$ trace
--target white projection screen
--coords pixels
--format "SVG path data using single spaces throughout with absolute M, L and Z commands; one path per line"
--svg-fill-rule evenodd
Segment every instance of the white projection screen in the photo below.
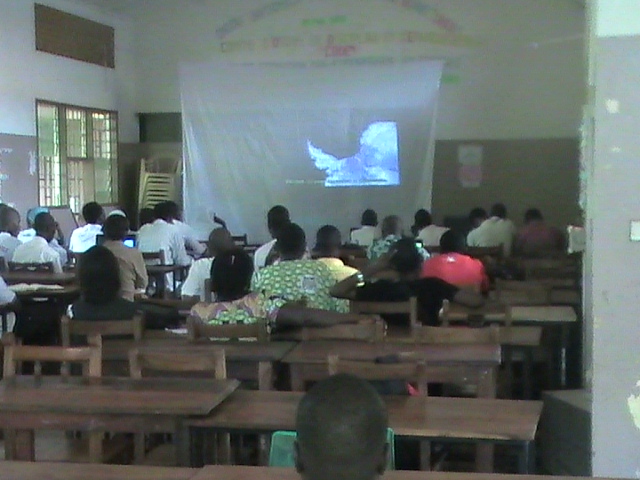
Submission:
M 213 226 L 212 217 L 214 213 L 226 220 L 231 231 L 238 234 L 248 233 L 250 241 L 261 242 L 269 239 L 264 217 L 271 205 L 282 204 L 289 208 L 293 220 L 304 227 L 311 245 L 317 228 L 325 224 L 335 224 L 346 237 L 350 228 L 358 225 L 361 213 L 366 208 L 374 208 L 381 217 L 395 213 L 409 221 L 416 209 L 431 206 L 434 132 L 442 62 L 335 65 L 233 65 L 217 63 L 180 65 L 184 147 L 184 200 L 186 221 L 205 239 Z

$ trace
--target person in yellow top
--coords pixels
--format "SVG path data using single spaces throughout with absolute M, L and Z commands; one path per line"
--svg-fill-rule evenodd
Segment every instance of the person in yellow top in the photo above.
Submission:
M 316 244 L 312 254 L 317 261 L 326 265 L 329 268 L 337 283 L 359 272 L 358 270 L 345 264 L 340 258 L 340 249 L 342 245 L 342 241 L 340 232 L 335 226 L 329 225 L 325 225 L 319 229 L 316 235 Z

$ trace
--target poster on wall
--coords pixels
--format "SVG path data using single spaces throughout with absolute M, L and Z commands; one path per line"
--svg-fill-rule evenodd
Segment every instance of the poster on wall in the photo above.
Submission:
M 479 188 L 482 182 L 482 172 L 483 150 L 482 145 L 460 145 L 458 148 L 458 160 L 459 166 L 458 175 L 460 183 L 463 188 Z

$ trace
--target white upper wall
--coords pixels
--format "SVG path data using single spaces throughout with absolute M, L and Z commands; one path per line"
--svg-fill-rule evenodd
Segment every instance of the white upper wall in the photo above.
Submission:
M 115 27 L 116 55 L 116 69 L 111 69 L 41 52 L 35 51 L 34 1 L 29 0 L 0 0 L 0 63 L 2 72 L 0 76 L 0 133 L 36 136 L 35 100 L 40 99 L 102 109 L 117 110 L 119 114 L 120 130 L 120 142 L 138 141 L 137 119 L 135 115 L 135 84 L 134 41 L 132 23 L 130 19 L 112 14 L 106 14 L 94 8 L 66 0 L 38 0 L 38 2 L 74 14 Z
M 323 59 L 326 52 L 319 47 L 329 34 L 362 34 L 357 38 L 336 41 L 357 46 L 352 58 L 390 57 L 394 58 L 427 56 L 448 59 L 439 105 L 438 139 L 574 137 L 578 135 L 582 106 L 585 101 L 585 57 L 584 50 L 585 12 L 575 0 L 487 0 L 471 2 L 467 0 L 435 0 L 413 2 L 437 9 L 424 16 L 386 0 L 305 0 L 296 2 L 267 0 L 221 0 L 206 2 L 191 0 L 141 0 L 136 3 L 135 21 L 138 38 L 137 67 L 137 110 L 143 112 L 171 112 L 180 110 L 179 63 L 187 61 L 314 61 Z M 410 31 L 441 35 L 445 30 L 434 21 L 435 11 L 455 23 L 460 40 L 469 42 L 465 47 L 451 46 L 451 38 L 444 38 L 444 46 L 431 42 L 392 42 L 384 34 L 400 34 Z M 224 40 L 236 52 L 222 53 L 216 29 L 235 18 L 241 18 L 244 25 L 230 32 Z M 286 3 L 294 5 L 256 20 L 257 8 Z M 273 41 L 273 37 L 288 37 L 299 44 L 284 48 L 264 47 Z M 378 42 L 361 43 L 365 33 L 379 34 Z M 315 21 L 338 19 L 329 25 L 316 25 Z M 248 50 L 250 41 L 255 51 Z
M 624 36 L 635 35 L 640 34 L 640 0 L 610 0 L 602 1 L 590 0 L 597 4 L 596 10 L 596 34 L 601 37 Z

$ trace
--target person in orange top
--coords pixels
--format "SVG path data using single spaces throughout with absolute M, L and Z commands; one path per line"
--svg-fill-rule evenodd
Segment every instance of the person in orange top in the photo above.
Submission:
M 422 278 L 433 277 L 441 279 L 460 288 L 465 287 L 475 287 L 479 292 L 486 293 L 490 289 L 489 280 L 482 262 L 462 253 L 466 248 L 464 237 L 456 232 L 449 230 L 443 234 L 440 240 L 440 246 L 441 254 L 431 258 L 424 263 L 422 269 Z

